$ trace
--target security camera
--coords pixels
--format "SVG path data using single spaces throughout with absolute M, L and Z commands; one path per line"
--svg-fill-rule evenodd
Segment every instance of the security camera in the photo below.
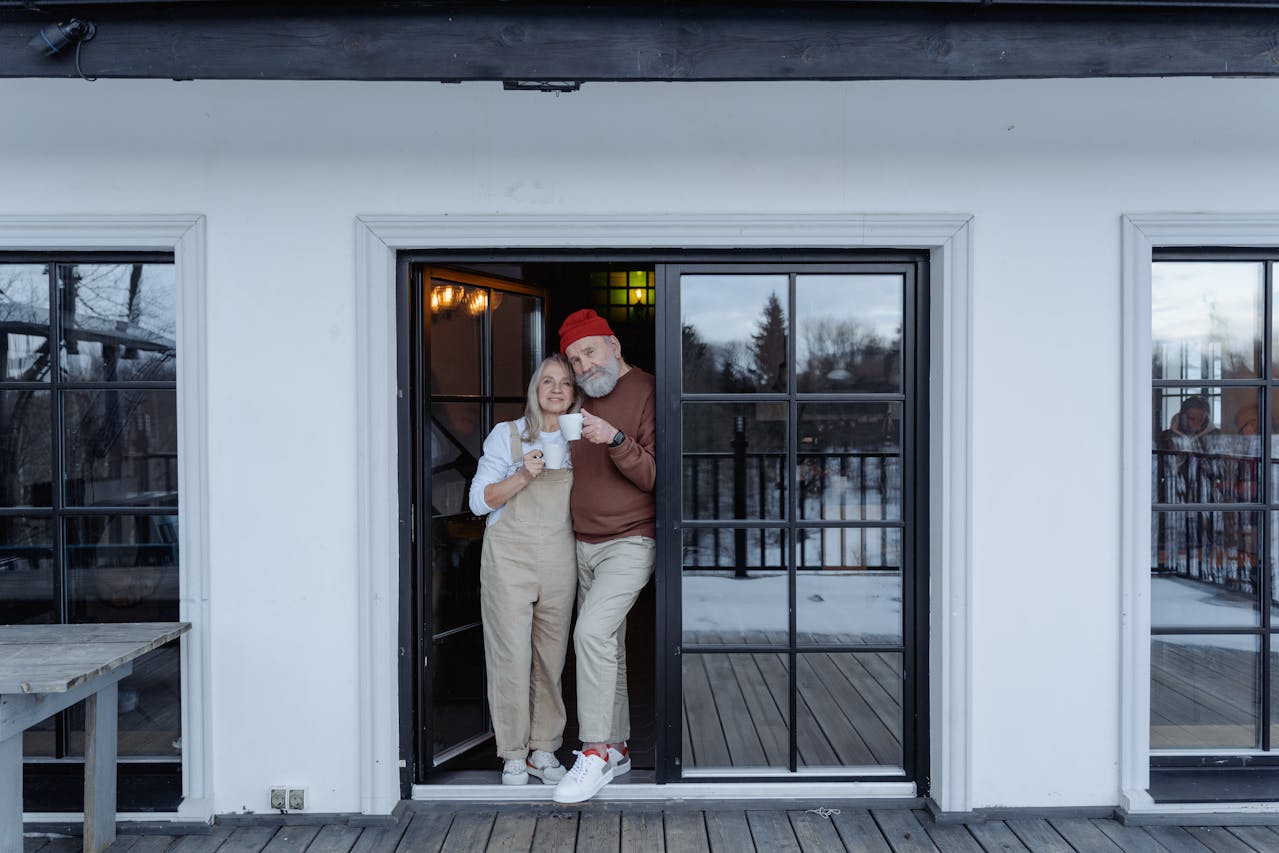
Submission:
M 72 45 L 91 40 L 97 31 L 94 23 L 73 18 L 64 23 L 57 23 L 46 25 L 29 41 L 29 47 L 38 53 L 48 56 L 56 55 Z

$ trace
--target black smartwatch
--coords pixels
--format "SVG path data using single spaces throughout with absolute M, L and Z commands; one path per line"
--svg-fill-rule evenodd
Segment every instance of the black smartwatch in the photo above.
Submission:
M 618 429 L 617 432 L 613 439 L 609 442 L 608 447 L 611 448 L 617 448 L 624 442 L 626 437 L 624 432 Z

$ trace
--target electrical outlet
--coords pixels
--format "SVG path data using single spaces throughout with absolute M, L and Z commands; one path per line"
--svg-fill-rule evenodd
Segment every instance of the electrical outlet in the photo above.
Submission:
M 289 788 L 287 792 L 288 810 L 293 811 L 303 811 L 306 807 L 305 800 L 306 788 Z
M 271 809 L 283 811 L 288 807 L 288 793 L 286 788 L 282 787 L 271 787 L 269 793 L 269 800 Z

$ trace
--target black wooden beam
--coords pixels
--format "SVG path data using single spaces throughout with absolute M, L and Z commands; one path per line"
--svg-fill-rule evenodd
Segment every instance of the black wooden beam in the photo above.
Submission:
M 74 14 L 94 17 L 97 36 L 82 47 L 81 64 L 85 75 L 107 78 L 246 79 L 613 81 L 947 79 L 1200 75 L 1279 76 L 1279 11 L 1260 9 L 1164 9 L 884 4 L 813 4 L 781 6 L 596 6 L 478 5 L 465 7 L 379 6 L 363 12 L 335 6 L 232 8 L 221 4 L 135 4 L 50 10 L 0 9 L 0 77 L 74 77 L 73 49 L 52 57 L 40 55 L 26 44 L 42 25 Z

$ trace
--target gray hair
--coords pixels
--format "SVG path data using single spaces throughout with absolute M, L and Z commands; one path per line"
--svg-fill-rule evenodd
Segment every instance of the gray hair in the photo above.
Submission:
M 528 385 L 525 414 L 526 425 L 524 432 L 521 436 L 522 440 L 529 442 L 535 441 L 542 426 L 543 414 L 538 398 L 538 386 L 544 370 L 550 364 L 558 364 L 573 382 L 573 398 L 567 412 L 577 412 L 581 406 L 581 396 L 573 370 L 566 358 L 556 353 L 545 358 L 534 372 Z

